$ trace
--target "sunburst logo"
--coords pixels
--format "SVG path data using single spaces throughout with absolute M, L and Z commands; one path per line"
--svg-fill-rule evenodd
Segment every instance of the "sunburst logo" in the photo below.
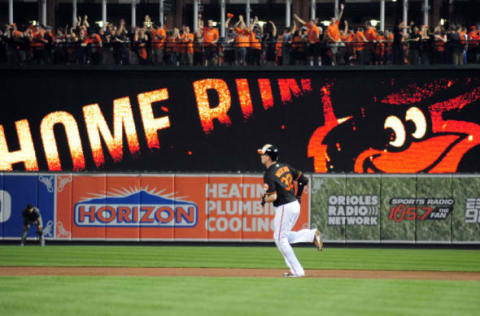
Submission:
M 117 189 L 104 193 L 93 193 L 74 205 L 74 213 L 75 225 L 82 227 L 101 227 L 105 226 L 112 227 L 156 227 L 160 228 L 165 227 L 195 227 L 198 222 L 198 207 L 195 203 L 185 200 L 186 197 L 178 196 L 174 193 L 165 193 L 165 190 L 148 189 L 148 186 L 143 188 L 132 187 Z

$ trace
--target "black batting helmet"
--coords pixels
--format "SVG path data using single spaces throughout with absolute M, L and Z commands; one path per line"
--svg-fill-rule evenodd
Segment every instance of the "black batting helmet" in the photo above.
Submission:
M 272 160 L 273 161 L 277 161 L 279 152 L 279 150 L 277 146 L 271 144 L 267 144 L 262 147 L 262 148 L 257 150 L 257 152 L 261 155 L 265 154 L 269 156 Z

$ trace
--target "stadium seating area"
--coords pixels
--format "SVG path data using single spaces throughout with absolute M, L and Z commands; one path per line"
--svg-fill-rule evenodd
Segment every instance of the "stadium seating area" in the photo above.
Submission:
M 78 17 L 74 26 L 54 28 L 33 23 L 24 26 L 6 25 L 0 29 L 0 64 L 18 65 L 33 64 L 64 65 L 89 64 L 94 65 L 125 65 L 132 64 L 149 65 L 200 66 L 230 66 L 234 65 L 271 66 L 296 65 L 325 66 L 347 65 L 462 64 L 480 63 L 480 32 L 476 25 L 468 26 L 447 23 L 433 27 L 418 25 L 412 22 L 408 26 L 402 23 L 382 32 L 370 24 L 352 26 L 342 17 L 343 9 L 338 19 L 332 18 L 330 22 L 306 21 L 294 14 L 293 27 L 278 29 L 272 20 L 262 24 L 256 16 L 247 22 L 243 17 L 228 13 L 223 33 L 214 21 L 199 21 L 198 29 L 194 31 L 187 26 L 169 29 L 155 24 L 147 14 L 141 25 L 134 28 L 127 27 L 125 21 L 103 25 L 90 23 L 87 16 Z

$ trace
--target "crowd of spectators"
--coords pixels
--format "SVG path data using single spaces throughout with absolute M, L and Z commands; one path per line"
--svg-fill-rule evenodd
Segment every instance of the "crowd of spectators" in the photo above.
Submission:
M 0 32 L 0 64 L 22 65 L 33 64 L 73 65 L 78 64 L 107 65 L 111 64 L 124 65 L 130 64 L 151 65 L 196 65 L 200 66 L 249 65 L 255 66 L 270 65 L 308 65 L 312 66 L 410 64 L 451 64 L 480 63 L 480 30 L 474 25 L 468 29 L 462 25 L 438 25 L 433 28 L 417 25 L 412 22 L 408 25 L 400 23 L 384 33 L 367 22 L 363 26 L 351 27 L 347 20 L 342 20 L 344 8 L 342 4 L 339 16 L 330 20 L 328 24 L 319 24 L 318 20 L 304 21 L 294 13 L 293 27 L 278 29 L 272 20 L 262 24 L 256 16 L 248 24 L 243 17 L 228 13 L 225 25 L 225 36 L 221 38 L 219 28 L 214 21 L 208 20 L 205 26 L 200 16 L 197 31 L 192 31 L 187 27 L 168 29 L 153 23 L 147 14 L 141 26 L 132 28 L 127 27 L 123 19 L 116 25 L 112 23 L 91 25 L 87 16 L 79 17 L 73 27 L 53 28 L 32 23 L 22 28 L 14 24 L 5 26 Z

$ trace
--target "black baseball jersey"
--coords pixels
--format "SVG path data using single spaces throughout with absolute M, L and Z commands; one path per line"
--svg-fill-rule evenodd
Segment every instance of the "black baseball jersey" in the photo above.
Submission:
M 32 212 L 31 213 L 28 209 L 24 209 L 22 213 L 23 219 L 24 217 L 24 222 L 29 223 L 31 223 L 37 221 L 37 219 L 41 218 L 40 212 L 38 208 L 34 207 Z
M 266 194 L 277 193 L 277 199 L 273 203 L 274 206 L 278 206 L 298 200 L 295 195 L 295 190 L 294 181 L 297 181 L 301 178 L 303 178 L 302 173 L 285 163 L 276 162 L 267 169 L 264 174 L 264 182 Z

